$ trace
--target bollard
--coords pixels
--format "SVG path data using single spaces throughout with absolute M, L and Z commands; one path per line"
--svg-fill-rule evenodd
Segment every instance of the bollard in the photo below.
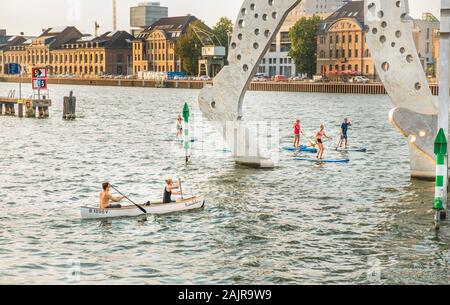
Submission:
M 19 118 L 23 118 L 24 114 L 24 107 L 23 103 L 24 101 L 22 99 L 18 99 L 17 103 L 18 105 L 18 116 Z

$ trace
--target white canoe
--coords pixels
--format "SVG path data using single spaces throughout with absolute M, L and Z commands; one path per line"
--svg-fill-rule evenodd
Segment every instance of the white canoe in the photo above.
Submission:
M 178 201 L 177 203 L 163 204 L 159 202 L 152 203 L 149 205 L 141 205 L 147 212 L 147 214 L 159 215 L 192 210 L 204 208 L 205 204 L 205 200 L 203 196 L 199 196 L 191 198 Z M 130 206 L 123 206 L 122 208 L 110 209 L 104 209 L 89 207 L 81 207 L 81 219 L 100 219 L 124 217 L 135 217 L 144 215 L 144 213 L 134 205 Z

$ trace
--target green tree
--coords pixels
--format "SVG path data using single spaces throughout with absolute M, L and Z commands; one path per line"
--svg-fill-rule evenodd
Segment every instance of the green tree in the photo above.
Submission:
M 228 51 L 230 36 L 232 35 L 233 29 L 233 23 L 229 18 L 225 17 L 221 17 L 220 19 L 213 28 L 213 32 L 214 34 L 222 45 L 226 48 L 226 53 L 228 56 Z
M 314 16 L 310 18 L 302 17 L 290 30 L 289 34 L 292 45 L 289 55 L 295 61 L 298 72 L 305 73 L 310 77 L 316 74 L 317 52 L 317 35 L 320 24 L 322 20 L 319 16 Z

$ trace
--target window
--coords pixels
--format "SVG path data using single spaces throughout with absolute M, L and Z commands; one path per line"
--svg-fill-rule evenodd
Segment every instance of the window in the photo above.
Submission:
M 355 43 L 358 43 L 359 41 L 359 36 L 357 33 L 355 36 Z

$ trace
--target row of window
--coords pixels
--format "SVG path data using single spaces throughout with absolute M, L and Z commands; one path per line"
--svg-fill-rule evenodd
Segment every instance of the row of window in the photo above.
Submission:
M 153 67 L 155 69 L 152 71 L 159 72 L 175 72 L 174 67 L 173 65 L 169 65 L 167 68 L 167 71 L 166 70 L 166 66 L 162 65 L 158 65 Z M 136 74 L 139 72 L 141 72 L 141 66 L 138 65 L 134 67 L 135 73 Z M 142 71 L 147 71 L 147 66 L 143 66 Z
M 342 34 L 342 35 L 337 34 L 335 35 L 329 35 L 329 42 L 330 44 L 334 43 L 338 44 L 339 42 L 346 43 L 347 41 L 348 40 L 348 43 L 352 43 L 354 41 L 355 43 L 359 43 L 359 34 L 355 34 L 355 35 L 348 34 L 348 36 L 346 34 Z M 325 44 L 326 42 L 326 36 L 319 36 L 319 43 L 321 44 Z
M 164 53 L 161 53 L 157 54 L 150 54 L 150 59 L 153 61 L 162 61 L 166 60 L 166 56 Z M 146 60 L 146 59 L 141 57 L 141 54 L 135 54 L 134 56 L 134 60 L 137 61 Z M 169 54 L 167 60 L 169 60 L 173 61 L 175 57 L 174 58 L 174 54 Z
M 327 71 L 325 66 L 321 65 L 321 70 L 322 74 L 324 74 L 328 72 L 337 71 L 346 71 L 346 70 L 358 72 L 364 72 L 359 70 L 361 66 L 357 65 L 354 66 L 350 64 L 348 65 L 340 65 L 342 66 L 337 65 L 333 66 L 334 65 L 329 65 L 328 69 L 330 69 Z M 365 74 L 369 74 L 370 70 L 370 69 L 369 65 L 366 65 L 365 68 Z
M 292 64 L 293 61 L 292 58 L 278 58 L 280 59 L 274 58 L 268 58 L 270 59 L 263 58 L 261 62 L 261 65 L 266 65 L 267 63 L 271 65 L 274 64 Z
M 38 63 L 59 63 L 57 62 L 64 63 L 93 63 L 91 62 L 97 63 L 101 63 L 105 60 L 103 54 L 79 54 L 81 55 L 63 54 L 65 55 L 59 54 L 60 55 L 54 54 L 49 56 L 47 55 L 30 56 L 32 55 L 24 56 L 26 55 L 13 55 L 5 56 L 4 58 L 5 63 L 22 63 L 26 61 L 33 64 Z M 0 65 L 3 61 L 3 58 L 4 57 L 0 56 Z
M 328 58 L 352 58 L 354 57 L 359 59 L 360 53 L 358 49 L 353 50 L 351 49 L 347 50 L 343 49 L 339 49 L 335 50 L 329 50 Z M 319 52 L 319 58 L 326 58 L 326 52 L 323 50 Z M 364 57 L 368 58 L 369 56 L 370 58 L 370 53 L 368 49 L 364 51 Z

